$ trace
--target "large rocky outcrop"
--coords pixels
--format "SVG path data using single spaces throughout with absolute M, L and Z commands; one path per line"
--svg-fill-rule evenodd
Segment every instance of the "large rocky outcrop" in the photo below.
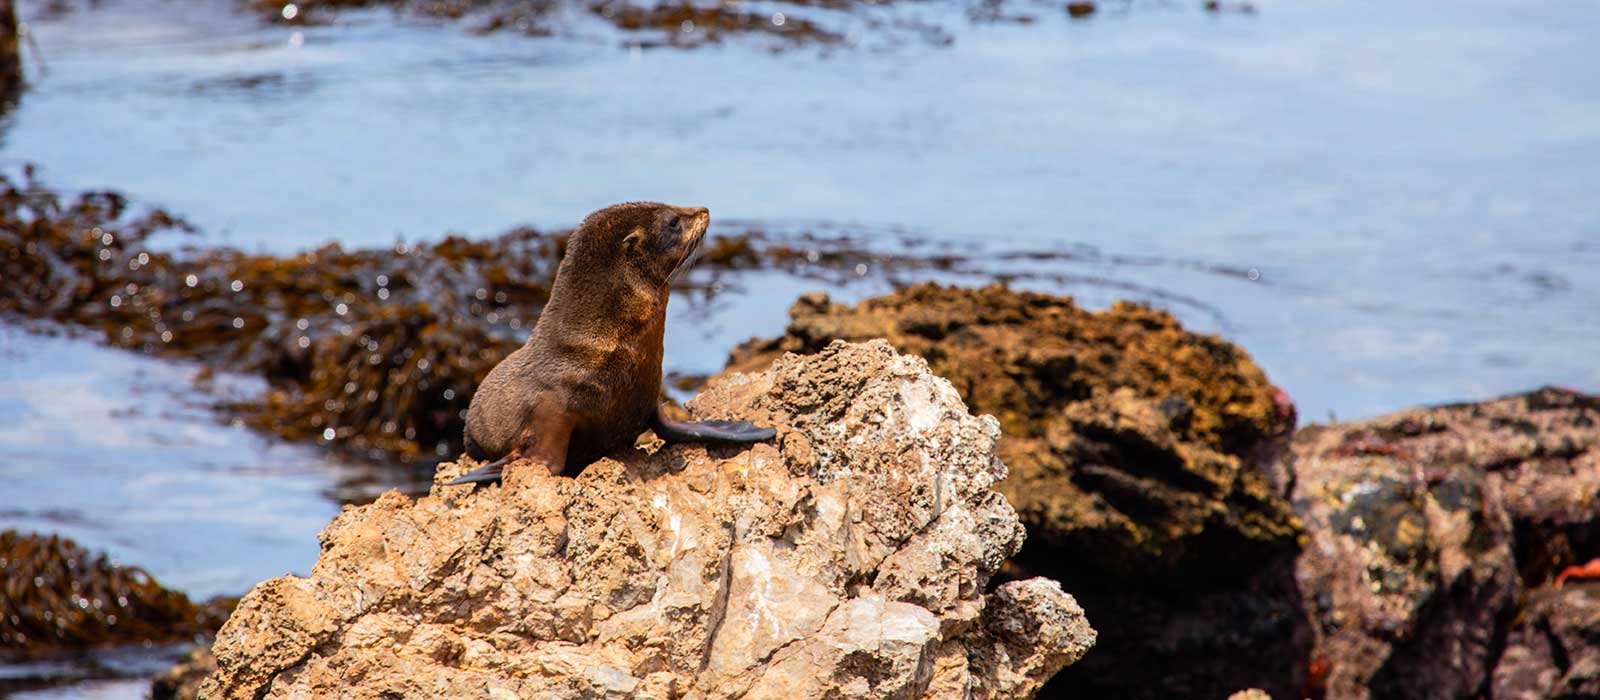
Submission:
M 1127 302 L 1102 312 L 1085 311 L 1065 298 L 995 287 L 973 290 L 926 284 L 847 307 L 818 294 L 804 297 L 790 310 L 792 320 L 782 338 L 753 341 L 733 352 L 730 371 L 754 371 L 784 352 L 817 352 L 836 340 L 886 339 L 901 351 L 925 357 L 937 374 L 950 380 L 973 410 L 996 415 L 1005 433 L 998 449 L 1012 476 L 999 485 L 1028 528 L 1029 544 L 1010 566 L 1020 575 L 1040 574 L 1060 580 L 1090 610 L 1101 637 L 1094 653 L 1059 676 L 1045 696 L 1150 698 L 1223 697 L 1241 687 L 1257 686 L 1279 697 L 1294 697 L 1304 689 L 1312 635 L 1292 573 L 1302 531 L 1281 491 L 1281 454 L 1295 422 L 1293 406 L 1241 349 L 1219 338 L 1186 332 L 1169 314 Z
M 1364 422 L 1305 428 L 1294 439 L 1294 505 L 1313 537 L 1299 563 L 1299 578 L 1318 630 L 1318 665 L 1326 671 L 1325 692 L 1329 699 L 1507 697 L 1530 698 L 1589 697 L 1559 689 L 1591 683 L 1568 650 L 1593 643 L 1594 617 L 1582 599 L 1567 593 L 1535 592 L 1527 608 L 1518 612 L 1525 586 L 1543 586 L 1557 567 L 1600 556 L 1600 399 L 1560 389 L 1544 389 L 1492 401 L 1405 411 Z M 1582 612 L 1559 622 L 1555 611 Z
M 926 364 L 880 343 L 831 345 L 815 356 L 783 358 L 761 375 L 726 378 L 688 405 L 697 418 L 750 418 L 779 428 L 776 441 L 744 449 L 692 445 L 620 452 L 568 478 L 514 469 L 501 488 L 436 487 L 417 501 L 393 492 L 364 507 L 348 508 L 321 533 L 323 551 L 309 578 L 283 577 L 257 585 L 222 629 L 214 646 L 218 669 L 200 689 L 207 698 L 343 697 L 638 698 L 1022 698 L 1086 651 L 1095 638 L 1076 602 L 1051 580 L 1014 581 L 984 594 L 990 575 L 1021 546 L 1023 532 L 1009 504 L 990 487 L 1007 473 L 994 451 L 1000 428 L 992 418 L 971 416 L 950 384 L 931 375 Z M 442 465 L 436 485 L 473 465 Z

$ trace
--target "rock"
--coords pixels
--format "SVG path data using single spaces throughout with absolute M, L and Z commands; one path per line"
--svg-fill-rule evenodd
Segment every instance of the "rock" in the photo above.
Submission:
M 1546 586 L 1529 594 L 1527 604 L 1508 634 L 1506 646 L 1493 673 L 1491 690 L 1495 700 L 1528 700 L 1600 698 L 1600 624 L 1600 583 L 1584 582 L 1557 587 Z
M 1489 480 L 1504 494 L 1504 503 L 1514 524 L 1519 572 L 1532 586 L 1546 582 L 1561 569 L 1600 557 L 1600 398 L 1554 387 L 1488 402 L 1445 407 L 1430 413 L 1431 425 L 1455 424 L 1453 431 L 1429 430 L 1430 436 L 1456 434 L 1462 438 L 1439 446 L 1434 462 L 1464 462 L 1487 473 Z
M 55 652 L 121 644 L 176 641 L 217 629 L 231 608 L 231 601 L 219 599 L 196 606 L 181 592 L 167 589 L 142 569 L 113 564 L 103 555 L 93 555 L 68 538 L 0 531 L 0 643 L 0 659 L 32 657 Z
M 1228 697 L 1228 700 L 1272 700 L 1272 697 L 1264 691 L 1259 689 L 1251 688 L 1234 693 Z
M 732 353 L 729 371 L 758 371 L 784 352 L 815 353 L 835 340 L 887 339 L 897 350 L 925 357 L 935 373 L 950 380 L 973 410 L 997 416 L 1004 431 L 998 450 L 1012 476 L 999 486 L 1028 528 L 1028 545 L 1009 567 L 1017 575 L 1044 575 L 1062 581 L 1092 613 L 1101 638 L 1094 653 L 1060 675 L 1044 695 L 1143 698 L 1224 696 L 1243 686 L 1260 686 L 1281 697 L 1297 697 L 1304 687 L 1312 634 L 1293 577 L 1302 531 L 1283 494 L 1282 454 L 1295 421 L 1293 406 L 1241 349 L 1219 338 L 1186 332 L 1169 314 L 1126 302 L 1102 312 L 1085 312 L 1068 299 L 995 286 L 974 290 L 923 284 L 847 308 L 821 295 L 804 296 L 790 311 L 792 321 L 780 339 L 751 341 Z
M 1593 557 L 1600 542 L 1600 430 L 1600 400 L 1569 391 L 1546 389 L 1487 402 L 1410 410 L 1359 423 L 1308 427 L 1295 436 L 1294 505 L 1313 537 L 1298 565 L 1300 582 L 1318 628 L 1318 658 L 1326 664 L 1328 699 L 1380 697 L 1455 698 L 1474 696 L 1486 687 L 1524 585 L 1519 570 L 1535 585 L 1546 580 L 1557 565 Z M 1521 671 L 1538 652 L 1537 639 L 1510 649 L 1495 676 L 1520 689 L 1535 686 Z
M 248 594 L 216 638 L 217 672 L 203 684 L 200 697 L 781 698 L 991 698 L 1027 696 L 1054 672 L 1085 654 L 1095 637 L 1076 602 L 1052 581 L 1013 581 L 984 594 L 991 574 L 1022 545 L 1023 532 L 1011 507 L 990 487 L 1007 473 L 994 451 L 1000 428 L 992 418 L 971 416 L 950 384 L 931 375 L 925 362 L 879 343 L 831 345 L 815 356 L 783 358 L 761 375 L 725 377 L 687 406 L 696 418 L 746 418 L 778 427 L 777 440 L 745 449 L 679 444 L 655 452 L 625 449 L 568 479 L 514 468 L 503 486 L 478 489 L 440 485 L 475 464 L 442 464 L 430 495 L 414 500 L 392 491 L 368 506 L 347 508 L 321 533 L 322 553 L 309 578 L 285 577 L 263 582 Z
M 194 649 L 184 655 L 175 666 L 153 680 L 150 695 L 151 700 L 197 700 L 200 685 L 216 668 L 216 659 L 209 646 L 202 646 Z

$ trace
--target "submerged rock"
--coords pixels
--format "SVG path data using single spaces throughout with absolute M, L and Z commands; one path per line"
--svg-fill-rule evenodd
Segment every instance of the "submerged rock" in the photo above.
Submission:
M 1524 586 L 1545 584 L 1558 565 L 1585 560 L 1600 553 L 1600 399 L 1553 388 L 1491 401 L 1405 411 L 1364 422 L 1305 428 L 1294 439 L 1294 505 L 1313 537 L 1299 564 L 1299 577 L 1317 625 L 1319 662 L 1327 668 L 1326 698 L 1471 698 L 1496 683 L 1527 697 L 1569 697 L 1562 695 L 1524 695 L 1537 684 L 1527 669 L 1545 654 L 1535 633 L 1547 604 L 1536 602 L 1521 616 L 1517 610 Z M 1524 620 L 1505 653 L 1499 653 L 1512 619 Z
M 1007 473 L 995 455 L 996 421 L 971 416 L 949 383 L 930 374 L 927 364 L 880 343 L 831 345 L 814 356 L 781 358 L 767 373 L 724 378 L 688 405 L 695 418 L 746 418 L 778 427 L 777 440 L 745 449 L 692 445 L 618 452 L 569 479 L 520 468 L 502 486 L 476 490 L 440 485 L 473 464 L 442 465 L 431 494 L 415 501 L 393 491 L 367 507 L 348 508 L 323 531 L 323 552 L 309 578 L 283 577 L 256 586 L 218 635 L 217 671 L 202 687 L 202 697 L 499 697 L 992 698 L 1028 696 L 1054 672 L 1082 656 L 1096 637 L 1075 601 L 1050 580 L 1015 581 L 984 594 L 989 578 L 1022 544 L 1023 532 L 1009 504 L 990 487 Z
M 0 660 L 32 657 L 55 652 L 120 644 L 177 641 L 218 628 L 232 603 L 221 599 L 201 605 L 193 604 L 185 594 L 165 588 L 141 569 L 113 564 L 103 555 L 93 555 L 68 538 L 0 531 L 0 633 Z
M 950 380 L 974 410 L 997 416 L 1005 433 L 998 450 L 1012 476 L 999 486 L 1028 528 L 1029 544 L 1011 564 L 1016 575 L 1040 574 L 1059 580 L 1090 609 L 1101 636 L 1095 652 L 1057 677 L 1047 696 L 1224 697 L 1241 687 L 1258 686 L 1280 697 L 1294 697 L 1304 686 L 1312 636 L 1292 573 L 1302 531 L 1268 466 L 1277 464 L 1295 422 L 1293 406 L 1241 349 L 1219 338 L 1187 332 L 1167 313 L 1125 302 L 1100 313 L 1080 309 L 1069 299 L 993 286 L 976 290 L 925 284 L 847 308 L 821 295 L 804 296 L 791 310 L 792 321 L 782 338 L 747 343 L 733 353 L 729 371 L 757 371 L 783 352 L 815 353 L 836 340 L 886 339 L 900 351 L 925 357 L 935 373 Z

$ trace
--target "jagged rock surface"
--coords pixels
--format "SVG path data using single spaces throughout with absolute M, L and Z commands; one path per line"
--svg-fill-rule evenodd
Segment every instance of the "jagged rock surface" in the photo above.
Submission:
M 983 594 L 988 577 L 1021 546 L 1023 532 L 1011 507 L 991 486 L 1007 472 L 994 453 L 999 427 L 993 419 L 972 417 L 950 384 L 931 375 L 926 364 L 880 343 L 831 345 L 815 356 L 784 358 L 760 376 L 726 378 L 688 405 L 698 418 L 747 418 L 778 427 L 778 440 L 746 449 L 685 445 L 654 452 L 627 450 L 593 464 L 574 479 L 513 469 L 502 488 L 436 487 L 418 501 L 391 492 L 366 507 L 348 508 L 322 532 L 323 551 L 309 578 L 277 578 L 255 587 L 220 632 L 215 647 L 218 669 L 201 688 L 204 698 L 387 697 L 594 698 L 1022 698 L 1087 650 L 1095 638 L 1076 603 L 1052 580 L 1015 581 Z M 436 484 L 472 467 L 466 463 L 442 466 Z
M 1506 645 L 1492 678 L 1492 697 L 1498 700 L 1600 700 L 1600 582 L 1572 582 L 1562 587 L 1546 586 L 1530 594 L 1527 604 L 1510 631 Z
M 1188 332 L 1165 312 L 1125 302 L 1099 313 L 1079 309 L 1070 299 L 994 286 L 975 290 L 924 284 L 847 307 L 822 295 L 803 296 L 790 311 L 792 321 L 781 338 L 751 341 L 732 353 L 729 371 L 756 371 L 784 352 L 817 352 L 833 341 L 884 338 L 902 352 L 919 355 L 957 388 L 973 410 L 997 416 L 1005 433 L 998 449 L 1012 476 L 999 486 L 1028 528 L 1029 544 L 1007 569 L 1020 575 L 1044 575 L 1059 580 L 1090 610 L 1101 636 L 1094 653 L 1056 678 L 1045 697 L 1224 697 L 1241 687 L 1258 686 L 1279 697 L 1296 697 L 1304 688 L 1312 635 L 1293 575 L 1302 530 L 1282 492 L 1281 456 L 1295 422 L 1293 406 L 1242 349 L 1220 338 Z
M 1555 686 L 1557 663 L 1547 662 L 1552 677 L 1542 678 L 1538 658 L 1548 650 L 1525 622 L 1502 655 L 1506 631 L 1515 619 L 1540 619 L 1543 602 L 1518 615 L 1524 585 L 1541 586 L 1558 565 L 1582 562 L 1600 553 L 1600 399 L 1560 389 L 1544 389 L 1491 401 L 1405 411 L 1364 422 L 1306 428 L 1296 435 L 1294 505 L 1313 537 L 1299 563 L 1299 579 L 1317 626 L 1319 663 L 1327 670 L 1326 697 L 1333 700 L 1400 697 L 1449 699 L 1481 695 L 1495 682 L 1497 697 L 1578 697 L 1582 695 L 1538 694 Z

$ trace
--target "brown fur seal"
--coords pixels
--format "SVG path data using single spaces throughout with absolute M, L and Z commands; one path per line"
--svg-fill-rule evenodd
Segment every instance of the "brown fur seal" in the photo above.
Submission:
M 709 210 L 642 202 L 616 205 L 590 214 L 571 236 L 546 305 L 528 341 L 493 368 L 470 401 L 464 438 L 469 456 L 495 461 L 449 483 L 453 485 L 500 480 L 503 468 L 525 458 L 544 466 L 553 474 L 580 470 L 591 462 L 632 442 L 648 427 L 665 441 L 756 442 L 773 438 L 775 432 L 746 422 L 711 421 L 691 423 L 669 420 L 659 412 L 664 325 L 671 280 L 699 246 L 709 222 Z

